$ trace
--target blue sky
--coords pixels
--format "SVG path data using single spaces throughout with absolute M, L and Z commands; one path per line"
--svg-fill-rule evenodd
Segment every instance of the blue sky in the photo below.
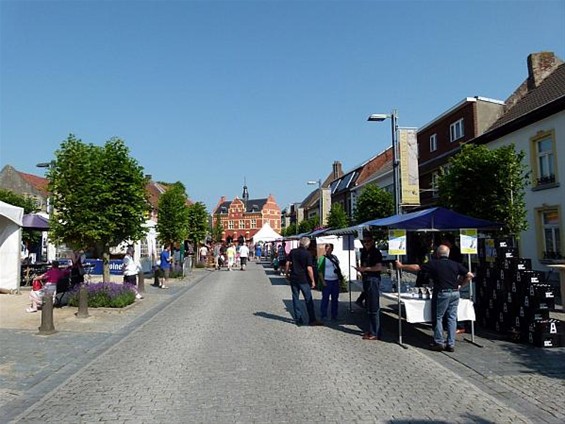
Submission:
M 191 198 L 213 208 L 221 196 L 240 197 L 245 177 L 252 199 L 273 195 L 281 207 L 300 201 L 314 188 L 305 182 L 327 177 L 335 160 L 340 160 L 347 171 L 390 145 L 390 123 L 367 123 L 367 115 L 398 110 L 400 126 L 419 128 L 466 97 L 478 95 L 503 100 L 525 79 L 527 54 L 549 49 L 565 60 L 565 2 L 560 0 L 486 1 L 122 1 L 73 0 L 53 1 L 0 0 L 0 168 L 9 163 L 20 171 L 43 175 L 34 164 L 51 160 L 60 143 L 71 133 L 88 143 L 101 145 L 113 136 L 125 140 L 133 156 L 156 181 L 183 181 Z

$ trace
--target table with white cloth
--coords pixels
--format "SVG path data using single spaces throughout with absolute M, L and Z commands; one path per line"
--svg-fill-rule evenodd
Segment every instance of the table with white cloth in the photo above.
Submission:
M 432 322 L 432 310 L 431 299 L 427 299 L 413 298 L 410 293 L 401 293 L 400 297 L 401 303 L 404 307 L 406 316 L 406 321 L 410 323 L 415 323 Z M 475 312 L 473 302 L 468 299 L 461 298 L 458 305 L 457 314 L 457 321 L 476 321 Z M 381 293 L 381 296 L 396 301 L 398 300 L 398 293 Z

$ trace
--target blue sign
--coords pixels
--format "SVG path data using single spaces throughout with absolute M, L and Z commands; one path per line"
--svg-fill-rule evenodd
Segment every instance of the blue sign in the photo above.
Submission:
M 100 259 L 87 259 L 85 263 L 87 265 L 92 265 L 94 266 L 90 274 L 95 275 L 103 275 L 103 261 Z M 123 265 L 123 260 L 121 259 L 109 260 L 110 275 L 123 275 L 122 267 Z

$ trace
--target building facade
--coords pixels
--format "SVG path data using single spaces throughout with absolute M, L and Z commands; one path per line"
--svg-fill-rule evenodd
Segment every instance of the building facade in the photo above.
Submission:
M 280 208 L 271 194 L 266 198 L 256 199 L 249 199 L 246 185 L 243 194 L 243 198 L 236 197 L 229 202 L 223 195 L 212 213 L 212 226 L 217 226 L 218 220 L 223 229 L 222 239 L 226 241 L 231 240 L 236 241 L 242 237 L 246 240 L 252 239 L 255 234 L 262 228 L 263 224 L 267 223 L 279 234 L 281 230 L 281 212 Z

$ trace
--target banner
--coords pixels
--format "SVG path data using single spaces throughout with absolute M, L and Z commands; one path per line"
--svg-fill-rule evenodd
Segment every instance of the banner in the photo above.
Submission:
M 388 255 L 406 255 L 406 230 L 389 230 L 388 243 L 389 246 L 388 251 Z
M 417 129 L 402 128 L 398 130 L 399 136 L 399 150 L 400 172 L 400 203 L 404 206 L 415 206 L 420 205 L 419 184 L 418 156 L 417 133 Z
M 478 233 L 477 229 L 460 229 L 460 249 L 462 254 L 477 254 L 478 237 Z

